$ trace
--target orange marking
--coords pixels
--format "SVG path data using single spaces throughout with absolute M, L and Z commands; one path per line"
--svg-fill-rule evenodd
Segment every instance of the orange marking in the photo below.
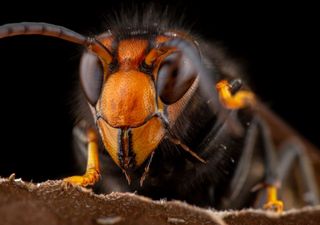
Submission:
M 157 58 L 159 55 L 157 50 L 156 49 L 152 49 L 145 58 L 145 63 L 149 66 L 151 66 Z
M 163 59 L 177 49 L 173 48 L 157 48 L 150 50 L 150 51 L 145 58 L 145 63 L 150 66 L 155 62 L 157 61 L 158 63 L 158 65 L 155 65 L 155 70 L 153 71 L 158 71 L 158 67 Z M 156 78 L 156 75 L 155 76 Z
M 132 129 L 132 144 L 133 152 L 135 153 L 136 157 L 136 165 L 139 166 L 146 160 L 158 145 L 163 138 L 165 133 L 165 131 L 161 121 L 158 117 L 154 117 L 145 124 L 143 126 Z
M 114 38 L 113 36 L 109 36 L 105 38 L 99 38 L 98 36 L 98 39 L 105 47 L 111 51 L 112 45 Z M 103 35 L 104 34 L 100 35 L 103 36 Z
M 217 90 L 219 94 L 220 100 L 225 107 L 229 109 L 238 109 L 246 107 L 252 105 L 254 105 L 255 101 L 255 98 L 253 93 L 249 91 L 241 90 L 232 95 L 230 90 L 230 86 L 228 82 L 229 81 L 223 80 L 219 82 L 218 82 L 216 86 Z
M 99 56 L 99 57 L 104 63 L 106 65 L 110 64 L 112 61 L 112 55 L 109 54 L 109 52 L 103 50 L 97 45 L 92 45 L 91 48 L 91 50 Z
M 155 41 L 157 45 L 165 42 L 169 40 L 169 39 L 173 39 L 172 38 L 167 36 L 161 35 L 160 35 L 156 37 Z
M 97 122 L 102 139 L 103 142 L 106 149 L 113 160 L 119 167 L 120 165 L 120 164 L 118 156 L 118 129 L 110 126 L 104 121 L 100 119 Z
M 128 40 L 121 40 L 118 46 L 118 61 L 119 59 L 120 70 L 123 70 L 138 69 L 141 61 L 144 58 L 146 49 L 148 45 L 148 41 L 147 40 L 135 39 L 132 39 Z
M 155 90 L 151 78 L 145 74 L 134 70 L 124 72 L 120 71 L 111 75 L 107 80 L 102 91 L 101 103 L 101 112 L 103 116 L 109 123 L 113 127 L 127 126 L 127 127 L 140 125 L 149 115 L 154 113 L 156 108 L 155 95 Z

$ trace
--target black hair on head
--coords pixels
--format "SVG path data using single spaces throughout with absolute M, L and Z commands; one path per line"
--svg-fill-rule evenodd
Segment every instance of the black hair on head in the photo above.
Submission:
M 115 9 L 107 18 L 107 27 L 115 37 L 122 39 L 128 36 L 139 35 L 161 34 L 169 30 L 184 31 L 182 32 L 188 33 L 188 29 L 184 29 L 185 25 L 184 16 L 184 10 L 180 8 L 175 8 L 171 6 L 164 4 L 157 3 L 141 4 L 136 4 L 132 3 L 131 7 L 122 5 L 119 10 Z

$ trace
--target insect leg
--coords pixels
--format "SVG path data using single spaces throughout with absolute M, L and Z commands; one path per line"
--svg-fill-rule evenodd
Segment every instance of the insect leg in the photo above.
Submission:
M 309 159 L 306 154 L 306 151 L 303 144 L 297 139 L 294 138 L 287 141 L 283 144 L 281 148 L 280 163 L 278 169 L 278 173 L 281 180 L 284 180 L 286 176 L 290 173 L 290 169 L 291 169 L 295 162 L 298 162 L 298 167 L 304 187 L 305 194 L 304 195 L 304 201 L 308 204 L 312 205 L 316 205 L 320 203 L 319 195 L 317 187 L 315 180 L 315 176 L 311 166 L 311 163 Z
M 270 209 L 274 210 L 278 212 L 283 212 L 283 201 L 278 200 L 277 191 L 281 184 L 277 168 L 279 164 L 275 152 L 275 147 L 274 147 L 269 128 L 265 121 L 258 116 L 258 127 L 261 133 L 262 149 L 264 154 L 265 174 L 265 179 L 266 199 L 266 203 L 262 206 L 266 209 Z
M 229 190 L 229 194 L 223 201 L 223 207 L 228 208 L 232 207 L 236 208 L 240 207 L 247 198 L 247 196 L 243 193 L 250 193 L 251 183 L 247 185 L 249 177 L 251 177 L 253 160 L 254 152 L 256 148 L 257 140 L 259 135 L 258 128 L 258 124 L 256 119 L 253 119 L 250 126 L 248 128 L 242 153 L 241 157 L 238 163 L 237 168 L 233 177 L 230 183 Z
M 90 128 L 86 130 L 86 134 L 85 135 L 87 143 L 87 166 L 85 174 L 81 176 L 73 176 L 65 178 L 64 181 L 74 184 L 80 185 L 83 186 L 92 185 L 98 181 L 100 176 L 100 171 L 98 155 L 98 141 L 97 134 L 95 130 L 91 128 Z
M 237 91 L 239 90 L 233 90 L 233 88 L 240 89 L 241 85 L 241 80 L 237 79 L 230 83 L 226 80 L 222 80 L 217 83 L 216 87 L 219 94 L 219 97 L 221 102 L 226 108 L 231 109 L 238 109 L 243 108 L 247 106 L 253 105 L 255 101 L 253 93 L 249 91 L 243 90 Z
M 255 95 L 251 91 L 245 90 L 241 90 L 242 86 L 242 79 L 234 79 L 230 81 L 230 83 L 226 80 L 221 80 L 216 84 L 216 88 L 218 95 L 220 101 L 224 108 L 228 110 L 236 110 L 248 107 L 254 108 L 256 104 Z M 233 132 L 233 134 L 240 136 L 244 132 L 237 118 L 231 117 L 227 117 L 226 121 Z M 224 120 L 225 113 L 220 113 L 220 119 Z

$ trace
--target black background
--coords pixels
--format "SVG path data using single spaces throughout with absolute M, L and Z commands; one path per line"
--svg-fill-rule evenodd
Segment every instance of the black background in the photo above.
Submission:
M 318 17 L 315 6 L 295 4 L 282 5 L 269 3 L 264 5 L 250 4 L 236 4 L 227 1 L 223 4 L 213 2 L 212 6 L 200 1 L 157 1 L 163 4 L 168 4 L 170 8 L 178 9 L 192 26 L 194 31 L 206 38 L 218 41 L 224 45 L 229 54 L 238 60 L 246 69 L 250 83 L 253 89 L 272 109 L 310 141 L 320 147 L 319 131 L 320 121 L 320 111 L 318 107 L 319 87 L 318 81 L 319 53 Z M 77 76 L 81 47 L 52 38 L 23 36 L 0 40 L 0 71 L 1 121 L 0 176 L 6 176 L 15 171 L 17 176 L 38 181 L 70 175 L 74 169 L 71 147 L 72 111 L 72 92 Z M 44 1 L 40 4 L 29 3 L 1 6 L 0 12 L 0 24 L 27 21 L 47 22 L 64 26 L 84 34 L 90 34 L 103 31 L 104 20 L 105 16 L 121 5 L 127 5 L 127 1 L 113 1 L 78 3 L 72 6 Z

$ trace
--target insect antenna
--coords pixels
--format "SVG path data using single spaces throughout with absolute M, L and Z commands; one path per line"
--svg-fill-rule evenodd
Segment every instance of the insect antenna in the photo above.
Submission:
M 0 26 L 0 39 L 13 36 L 26 35 L 38 35 L 54 37 L 61 39 L 84 46 L 94 52 L 102 58 L 106 63 L 110 63 L 112 59 L 111 54 L 98 40 L 93 37 L 87 37 L 69 29 L 61 26 L 54 25 L 54 24 L 35 22 L 24 22 L 20 23 L 13 23 Z

